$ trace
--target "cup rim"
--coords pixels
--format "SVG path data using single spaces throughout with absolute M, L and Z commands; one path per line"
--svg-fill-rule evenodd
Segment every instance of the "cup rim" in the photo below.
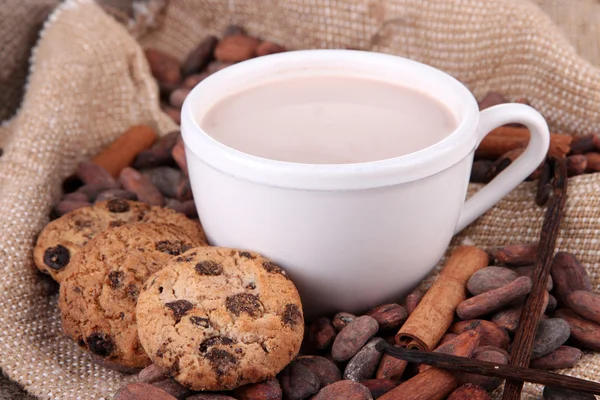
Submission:
M 187 96 L 182 107 L 181 120 L 181 133 L 187 152 L 214 169 L 236 178 L 275 187 L 306 190 L 360 190 L 393 185 L 415 181 L 438 173 L 453 166 L 474 151 L 477 141 L 476 129 L 479 118 L 479 110 L 476 100 L 466 86 L 447 73 L 420 62 L 389 54 L 358 50 L 332 49 L 290 51 L 258 57 L 232 65 L 209 76 L 194 87 Z M 396 157 L 373 161 L 343 164 L 319 164 L 299 163 L 269 159 L 245 153 L 225 145 L 212 137 L 200 127 L 200 118 L 194 118 L 193 104 L 197 99 L 211 94 L 221 81 L 240 79 L 249 71 L 267 71 L 292 65 L 297 68 L 316 63 L 325 63 L 329 61 L 346 62 L 350 65 L 354 62 L 368 62 L 375 66 L 379 64 L 395 65 L 421 75 L 429 75 L 445 82 L 449 88 L 459 95 L 466 108 L 465 114 L 451 134 L 432 145 L 414 152 Z M 190 167 L 191 178 L 195 174 Z

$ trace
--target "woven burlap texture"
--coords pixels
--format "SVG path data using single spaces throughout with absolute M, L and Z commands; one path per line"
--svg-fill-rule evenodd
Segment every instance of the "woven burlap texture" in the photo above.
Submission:
M 50 16 L 33 53 L 26 93 L 17 116 L 0 127 L 0 145 L 5 153 L 0 159 L 0 288 L 3 294 L 0 300 L 0 345 L 2 370 L 36 396 L 51 399 L 109 399 L 120 386 L 134 378 L 98 366 L 73 343 L 62 336 L 55 295 L 47 296 L 35 275 L 31 255 L 36 236 L 47 222 L 50 207 L 60 196 L 60 182 L 73 171 L 79 161 L 89 158 L 133 123 L 150 123 L 162 134 L 175 126 L 159 111 L 157 91 L 139 44 L 121 25 L 90 0 L 66 0 Z M 244 25 L 253 34 L 282 43 L 293 49 L 355 47 L 405 56 L 436 66 L 460 79 L 479 97 L 491 89 L 505 93 L 512 99 L 525 97 L 546 116 L 553 129 L 580 134 L 600 129 L 600 71 L 577 55 L 562 33 L 534 3 L 517 0 L 437 0 L 433 1 L 407 0 L 273 0 L 256 2 L 237 0 L 171 0 L 162 27 L 140 39 L 144 47 L 156 47 L 181 59 L 207 34 L 219 34 L 230 22 Z M 600 174 L 571 178 L 567 209 L 558 244 L 560 249 L 574 252 L 590 271 L 595 290 L 600 292 L 600 208 Z M 485 248 L 508 243 L 537 240 L 544 211 L 533 204 L 533 184 L 524 183 L 454 240 L 453 246 L 466 238 Z M 578 367 L 565 373 L 593 380 L 600 379 L 600 355 L 587 353 Z M 539 388 L 527 385 L 525 398 L 539 398 Z

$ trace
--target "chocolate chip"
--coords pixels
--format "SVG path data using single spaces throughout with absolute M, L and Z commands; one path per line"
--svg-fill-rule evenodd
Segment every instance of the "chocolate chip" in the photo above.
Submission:
M 246 313 L 255 318 L 261 317 L 263 313 L 263 307 L 259 300 L 257 296 L 247 293 L 241 293 L 231 296 L 227 297 L 226 302 L 226 306 L 229 311 L 238 316 L 242 313 Z
M 237 354 L 242 354 L 243 352 L 242 348 L 236 348 L 235 351 Z
M 114 345 L 111 337 L 103 333 L 92 333 L 87 339 L 87 344 L 91 352 L 102 357 L 106 357 L 110 355 L 114 350 Z
M 124 272 L 122 271 L 112 271 L 108 274 L 109 286 L 111 289 L 115 290 L 121 287 L 122 285 L 122 280 L 124 277 Z
M 220 275 L 223 273 L 223 269 L 222 265 L 216 262 L 209 260 L 203 261 L 196 264 L 195 268 L 196 272 L 201 275 L 205 275 L 214 276 Z
M 215 336 L 217 337 L 212 337 L 205 340 L 200 344 L 199 349 L 201 353 L 205 353 L 208 349 L 210 347 L 218 345 L 230 345 L 234 343 L 230 338 L 219 336 Z
M 228 372 L 228 370 L 235 366 L 237 364 L 237 360 L 235 356 L 227 351 L 215 348 L 210 350 L 205 356 L 209 361 L 218 376 L 221 376 Z
M 250 259 L 255 259 L 255 257 L 249 252 L 245 251 L 241 251 L 240 253 L 239 251 L 239 256 L 244 257 Z
M 192 248 L 193 247 L 179 240 L 175 241 L 170 241 L 166 240 L 164 241 L 160 241 L 155 244 L 156 250 L 175 256 L 179 255 L 183 253 Z
M 86 228 L 88 228 L 92 226 L 92 222 L 88 220 L 80 220 L 78 219 L 74 221 L 75 227 L 80 230 Z
M 193 260 L 193 258 L 198 254 L 195 252 L 193 252 L 185 256 L 182 256 L 178 257 L 174 260 L 177 262 L 189 262 Z
M 267 272 L 272 273 L 278 273 L 282 275 L 287 278 L 287 275 L 283 269 L 276 264 L 270 261 L 264 261 L 262 265 Z
M 126 212 L 130 210 L 130 206 L 128 202 L 126 200 L 118 198 L 113 198 L 115 199 L 108 200 L 107 205 L 108 210 L 113 213 L 122 213 Z
M 281 317 L 283 323 L 288 326 L 293 327 L 298 324 L 302 322 L 302 316 L 298 306 L 294 304 L 287 304 Z
M 55 270 L 60 270 L 67 266 L 70 260 L 70 254 L 69 249 L 59 244 L 55 246 L 47 248 L 45 251 L 43 260 L 45 265 Z
M 192 303 L 186 300 L 179 300 L 171 302 L 164 304 L 172 311 L 177 323 L 181 320 L 181 318 L 189 312 L 194 306 Z
M 254 282 L 249 282 L 251 283 L 247 284 L 245 288 L 251 290 L 257 289 L 256 288 L 256 286 Z
M 127 288 L 127 293 L 130 298 L 136 302 L 139 294 L 139 290 L 138 287 L 134 284 L 130 284 Z
M 199 326 L 203 328 L 208 328 L 211 326 L 210 322 L 208 318 L 206 318 L 195 316 L 191 316 L 190 319 L 191 322 L 195 325 Z
M 119 220 L 114 220 L 116 221 L 110 221 L 109 223 L 109 227 L 119 227 L 127 224 L 127 222 Z

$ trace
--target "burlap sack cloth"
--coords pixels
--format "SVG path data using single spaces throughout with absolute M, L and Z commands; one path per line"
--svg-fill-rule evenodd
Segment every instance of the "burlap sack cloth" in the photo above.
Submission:
M 0 169 L 0 364 L 2 371 L 41 399 L 108 399 L 132 377 L 94 365 L 89 356 L 61 334 L 56 296 L 47 296 L 33 273 L 31 254 L 36 236 L 46 223 L 49 210 L 60 195 L 60 183 L 80 161 L 89 158 L 133 123 L 150 123 L 163 133 L 175 126 L 159 109 L 157 90 L 138 42 L 127 30 L 127 25 L 144 46 L 153 46 L 182 59 L 206 34 L 219 34 L 229 23 L 241 23 L 253 34 L 282 43 L 292 49 L 353 47 L 402 55 L 443 69 L 465 83 L 479 98 L 491 88 L 506 94 L 512 99 L 527 97 L 532 105 L 544 114 L 554 130 L 579 134 L 600 130 L 600 70 L 579 56 L 552 21 L 532 2 L 520 0 L 371 0 L 247 0 L 172 0 L 164 12 L 159 12 L 161 1 L 139 2 L 133 14 L 141 24 L 121 24 L 91 0 L 68 0 L 56 8 L 47 19 L 33 53 L 24 98 L 19 104 L 23 71 L 16 68 L 30 53 L 19 46 L 36 40 L 37 28 L 56 1 L 35 0 L 35 13 L 16 0 L 3 3 L 0 13 L 6 13 L 0 24 L 0 115 L 7 119 L 21 104 L 18 113 L 0 128 L 0 147 L 4 148 Z M 557 246 L 577 255 L 588 268 L 596 291 L 600 291 L 600 174 L 571 178 L 567 211 Z M 537 239 L 544 211 L 533 204 L 533 184 L 526 182 L 454 240 L 454 245 L 467 237 L 483 248 L 509 243 L 533 241 Z M 600 381 L 600 354 L 586 353 L 578 367 L 564 373 Z M 526 398 L 539 398 L 539 387 L 526 385 Z M 560 1 L 550 1 L 549 10 L 560 10 Z M 125 13 L 118 20 L 125 22 L 133 15 Z M 567 1 L 569 6 L 594 3 Z

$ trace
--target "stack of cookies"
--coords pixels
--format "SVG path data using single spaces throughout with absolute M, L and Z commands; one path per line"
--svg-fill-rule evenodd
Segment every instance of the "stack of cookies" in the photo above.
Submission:
M 85 184 L 73 192 L 89 196 L 84 200 L 75 200 L 72 194 L 65 195 L 53 212 L 54 219 L 40 232 L 34 251 L 35 266 L 60 284 L 59 303 L 64 333 L 92 355 L 94 360 L 119 371 L 133 373 L 151 365 L 173 383 L 178 382 L 187 391 L 228 390 L 274 377 L 298 355 L 304 332 L 302 308 L 297 290 L 284 271 L 274 263 L 251 251 L 209 246 L 199 221 L 173 209 L 140 201 L 145 192 L 135 193 L 136 186 L 105 188 L 107 195 L 97 190 L 93 199 L 89 197 L 90 177 L 85 173 L 92 169 L 112 185 L 109 177 L 116 175 L 115 182 L 121 182 L 126 166 L 119 171 L 109 171 L 96 164 L 84 163 L 78 178 Z

